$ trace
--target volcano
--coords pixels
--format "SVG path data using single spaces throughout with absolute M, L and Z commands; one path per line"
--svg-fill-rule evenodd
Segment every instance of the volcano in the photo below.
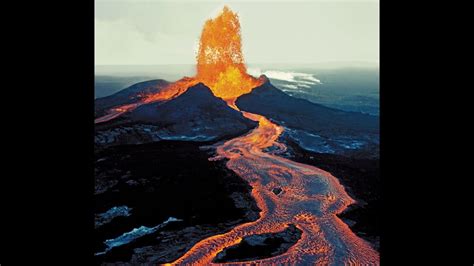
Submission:
M 196 67 L 196 75 L 173 82 L 153 80 L 136 84 L 113 95 L 96 100 L 96 192 L 98 217 L 108 217 L 100 232 L 96 256 L 100 262 L 143 264 L 204 265 L 227 262 L 259 264 L 340 265 L 379 265 L 379 254 L 374 245 L 354 232 L 339 216 L 351 206 L 359 204 L 358 194 L 346 192 L 344 184 L 330 172 L 316 166 L 310 159 L 323 153 L 347 156 L 347 152 L 378 145 L 379 118 L 358 113 L 346 112 L 292 97 L 273 86 L 265 75 L 258 78 L 248 75 L 241 48 L 240 24 L 237 14 L 225 7 L 218 16 L 205 22 L 201 35 Z M 224 205 L 231 210 L 220 217 Z M 292 154 L 300 148 L 307 151 L 296 154 Z M 336 157 L 344 161 L 348 157 Z M 300 162 L 292 161 L 292 156 Z M 204 183 L 197 182 L 196 177 Z

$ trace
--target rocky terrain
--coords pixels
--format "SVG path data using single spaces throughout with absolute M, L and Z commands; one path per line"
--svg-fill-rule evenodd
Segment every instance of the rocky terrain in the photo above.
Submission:
M 292 224 L 290 224 L 286 229 L 280 232 L 248 236 L 243 238 L 242 241 L 238 244 L 225 249 L 216 256 L 214 262 L 220 263 L 225 262 L 248 261 L 261 259 L 276 256 L 285 252 L 300 239 L 302 231 Z
M 256 88 L 249 93 L 237 98 L 236 105 L 242 110 L 259 114 L 272 119 L 287 127 L 306 130 L 324 135 L 345 134 L 378 134 L 379 130 L 379 122 L 378 117 L 360 113 L 342 111 L 311 102 L 307 100 L 292 97 L 276 88 L 268 81 Z
M 234 173 L 226 168 L 223 161 L 212 162 L 207 159 L 213 151 L 201 147 L 210 143 L 201 143 L 177 141 L 163 141 L 155 143 L 138 145 L 116 146 L 96 151 L 95 158 L 95 171 L 96 181 L 95 190 L 96 240 L 95 247 L 97 264 L 126 262 L 134 264 L 147 263 L 155 264 L 173 261 L 200 240 L 208 236 L 222 233 L 239 224 L 257 219 L 260 211 L 250 194 L 251 187 Z

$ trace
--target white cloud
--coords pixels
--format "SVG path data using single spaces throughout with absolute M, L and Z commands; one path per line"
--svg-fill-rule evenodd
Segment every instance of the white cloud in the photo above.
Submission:
M 195 63 L 194 43 L 200 36 L 204 22 L 220 10 L 224 2 L 228 4 L 232 10 L 238 13 L 241 22 L 243 52 L 247 63 L 262 64 L 276 63 L 283 64 L 319 64 L 327 62 L 379 62 L 379 7 L 378 0 L 303 0 L 299 1 L 281 0 L 231 0 L 227 1 L 215 0 L 204 1 L 190 0 L 95 0 L 95 19 L 100 20 L 96 25 L 96 56 L 97 64 L 129 65 L 170 64 L 185 63 L 190 64 Z M 271 17 L 280 19 L 262 19 L 262 14 L 271 14 Z M 110 23 L 105 21 L 116 21 Z
M 303 84 L 299 84 L 298 86 L 304 88 L 311 88 L 311 86 Z
M 138 65 L 176 63 L 182 63 L 184 60 L 175 59 L 187 57 L 194 59 L 193 48 L 193 42 L 183 42 L 178 38 L 169 34 L 160 31 L 152 32 L 151 30 L 143 29 L 131 20 L 123 18 L 109 20 L 101 19 L 95 19 L 95 65 Z
M 283 84 L 285 85 L 280 85 L 280 86 L 291 89 L 298 89 L 298 86 L 289 84 Z
M 276 80 L 285 81 L 292 84 L 280 85 L 282 86 L 291 89 L 306 88 L 310 88 L 310 85 L 317 85 L 323 83 L 312 74 L 295 72 L 288 72 L 272 70 L 263 71 L 258 68 L 249 68 L 248 73 L 256 77 L 257 77 L 263 74 L 267 76 L 268 78 Z

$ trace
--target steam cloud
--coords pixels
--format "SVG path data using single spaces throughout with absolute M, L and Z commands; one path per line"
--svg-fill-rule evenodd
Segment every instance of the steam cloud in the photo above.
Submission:
M 291 84 L 285 84 L 280 86 L 290 89 L 310 88 L 312 84 L 313 85 L 317 85 L 323 83 L 312 74 L 305 73 L 291 72 L 278 71 L 272 70 L 263 71 L 257 68 L 252 68 L 254 69 L 249 68 L 248 73 L 256 77 L 257 77 L 263 74 L 267 76 L 268 78 L 278 80 L 285 81 Z

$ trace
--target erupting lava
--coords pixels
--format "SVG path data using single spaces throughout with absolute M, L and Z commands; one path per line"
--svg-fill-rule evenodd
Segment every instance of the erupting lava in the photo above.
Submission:
M 240 23 L 237 14 L 231 11 L 228 7 L 224 7 L 222 13 L 214 19 L 209 19 L 205 24 L 201 36 L 199 49 L 197 57 L 197 74 L 196 79 L 204 83 L 211 89 L 215 96 L 219 97 L 229 102 L 244 94 L 248 93 L 254 88 L 261 85 L 261 81 L 247 74 L 247 71 L 241 49 L 241 44 Z
M 210 88 L 214 95 L 226 101 L 232 108 L 237 109 L 235 105 L 235 100 L 240 96 L 249 92 L 263 83 L 263 79 L 258 79 L 248 74 L 241 49 L 241 41 L 240 24 L 238 15 L 225 6 L 218 17 L 206 21 L 201 34 L 196 68 L 197 72 L 196 77 L 186 78 L 182 79 L 172 84 L 159 93 L 148 96 L 144 101 L 146 103 L 157 101 L 170 99 L 179 95 L 195 84 L 201 82 Z
M 242 111 L 245 117 L 259 122 L 258 127 L 246 135 L 232 139 L 216 147 L 217 155 L 209 160 L 228 159 L 227 167 L 249 182 L 253 189 L 252 194 L 261 210 L 260 216 L 258 220 L 240 225 L 226 233 L 209 237 L 200 241 L 172 264 L 181 265 L 210 265 L 216 255 L 224 249 L 239 243 L 244 237 L 256 234 L 280 232 L 290 224 L 297 226 L 302 232 L 301 239 L 284 254 L 251 262 L 229 263 L 234 265 L 249 264 L 279 265 L 283 264 L 320 265 L 379 265 L 379 254 L 366 242 L 355 235 L 336 215 L 354 202 L 334 176 L 316 167 L 294 162 L 277 155 L 286 150 L 286 145 L 276 142 L 284 129 L 262 116 Z M 141 102 L 112 109 L 116 112 L 127 112 L 141 104 L 172 99 L 185 91 L 191 86 L 199 82 L 206 84 L 216 96 L 226 100 L 229 106 L 240 111 L 235 104 L 235 99 L 260 85 L 265 79 L 257 79 L 247 74 L 241 50 L 240 24 L 237 15 L 225 7 L 219 16 L 206 22 L 202 32 L 197 60 L 197 73 L 195 77 L 181 79 L 156 94 L 150 95 Z M 101 122 L 115 118 L 118 114 L 111 113 L 97 120 Z M 276 187 L 282 190 L 278 195 L 273 192 Z M 264 149 L 274 147 L 273 151 L 269 152 Z

